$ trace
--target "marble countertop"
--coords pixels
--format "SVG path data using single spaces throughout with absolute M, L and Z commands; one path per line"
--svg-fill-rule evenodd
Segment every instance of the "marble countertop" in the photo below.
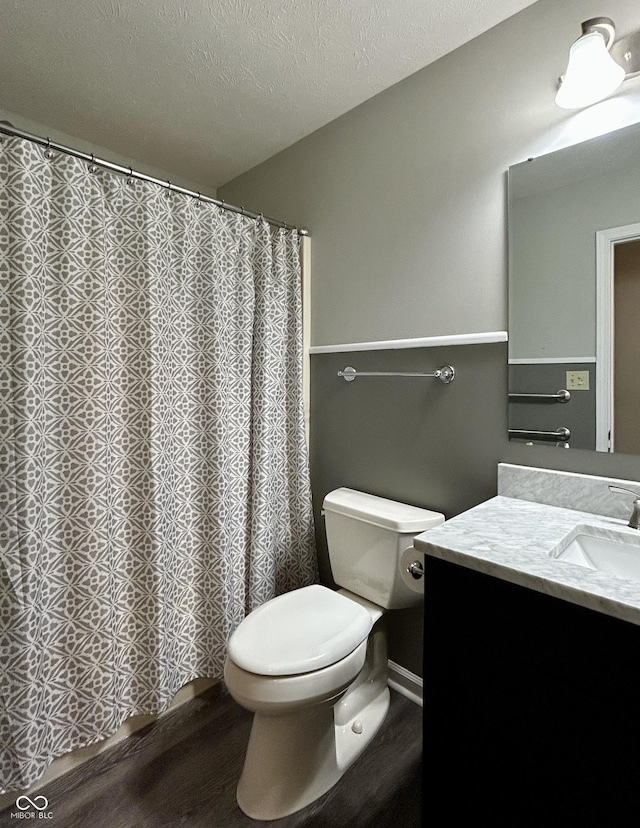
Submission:
M 608 532 L 623 533 L 633 542 L 640 545 L 640 531 L 629 528 L 625 520 L 503 496 L 497 496 L 417 536 L 414 541 L 415 547 L 426 554 L 435 557 L 640 625 L 640 582 L 631 581 L 551 557 L 547 554 L 578 526 L 599 527 L 605 537 Z

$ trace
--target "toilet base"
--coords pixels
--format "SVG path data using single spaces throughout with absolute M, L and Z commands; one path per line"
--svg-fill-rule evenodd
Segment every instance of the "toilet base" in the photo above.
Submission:
M 351 721 L 343 725 L 334 724 L 334 707 L 328 702 L 309 711 L 284 717 L 255 714 L 244 766 L 237 790 L 237 802 L 242 811 L 251 818 L 258 820 L 273 820 L 289 815 L 307 806 L 332 788 L 375 735 L 385 719 L 389 705 L 389 691 L 386 686 L 383 691 Z
M 237 790 L 237 804 L 248 817 L 258 820 L 272 820 L 287 816 L 307 806 L 331 789 L 362 752 L 377 732 L 385 719 L 390 703 L 386 665 L 386 642 L 383 630 L 374 628 L 368 640 L 366 663 L 346 692 L 333 699 L 305 708 L 279 715 L 255 712 L 244 766 Z

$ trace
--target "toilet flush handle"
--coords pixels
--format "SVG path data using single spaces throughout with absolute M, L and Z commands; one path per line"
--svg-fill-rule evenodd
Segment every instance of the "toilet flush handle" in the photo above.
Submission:
M 416 560 L 411 563 L 407 568 L 407 572 L 416 580 L 420 579 L 424 574 L 424 569 L 423 565 L 420 561 Z

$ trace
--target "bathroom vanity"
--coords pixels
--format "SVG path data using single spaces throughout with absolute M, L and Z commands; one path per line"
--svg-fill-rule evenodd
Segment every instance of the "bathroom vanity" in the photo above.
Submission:
M 498 471 L 498 495 L 416 538 L 415 546 L 425 553 L 425 755 L 437 757 L 431 776 L 434 795 L 475 807 L 475 813 L 503 818 L 513 825 L 562 820 L 575 825 L 622 824 L 640 810 L 640 581 L 571 560 L 583 538 L 595 537 L 608 554 L 606 542 L 629 542 L 621 552 L 640 556 L 640 531 L 627 527 L 633 497 L 610 493 L 607 485 L 616 484 L 640 491 L 640 485 L 623 481 L 501 464 Z M 426 814 L 430 813 L 430 795 L 427 791 Z
M 498 470 L 498 496 L 415 538 L 414 546 L 424 553 L 632 623 L 640 625 L 640 530 L 628 526 L 633 496 L 608 490 L 610 485 L 640 492 L 640 483 L 505 464 L 500 464 Z

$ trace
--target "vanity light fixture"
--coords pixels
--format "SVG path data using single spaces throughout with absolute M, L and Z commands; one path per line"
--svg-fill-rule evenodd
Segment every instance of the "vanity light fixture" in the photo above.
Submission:
M 555 101 L 559 107 L 567 109 L 580 109 L 602 100 L 614 92 L 625 79 L 640 72 L 640 39 L 638 35 L 633 35 L 615 42 L 615 27 L 612 20 L 606 17 L 596 17 L 582 23 L 582 35 L 571 46 L 566 74 L 559 79 L 559 86 Z

